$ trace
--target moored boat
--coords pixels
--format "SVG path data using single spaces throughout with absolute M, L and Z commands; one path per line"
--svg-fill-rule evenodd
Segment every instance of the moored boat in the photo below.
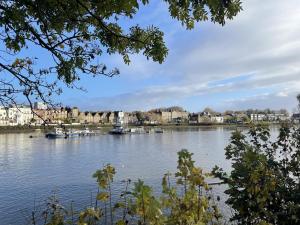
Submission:
M 146 132 L 144 128 L 145 127 L 136 127 L 128 129 L 128 132 L 132 134 L 145 134 Z
M 90 130 L 89 128 L 85 128 L 84 130 L 80 131 L 80 136 L 90 136 L 95 134 L 95 132 Z
M 126 130 L 120 125 L 115 125 L 111 131 L 108 133 L 112 134 L 121 135 L 126 133 Z
M 64 132 L 63 128 L 54 128 L 56 129 L 52 132 L 47 133 L 46 136 L 48 138 L 65 138 L 67 137 L 66 132 Z
M 66 137 L 76 137 L 80 136 L 80 131 L 72 130 L 74 129 L 69 129 L 66 133 Z
M 95 134 L 95 132 L 94 131 L 90 131 L 87 127 L 85 130 L 77 130 L 69 129 L 66 131 L 65 129 L 61 128 L 54 128 L 54 131 L 47 133 L 46 136 L 48 138 L 66 138 L 73 137 L 86 136 L 90 136 Z
M 120 135 L 127 133 L 126 129 L 121 125 L 125 122 L 123 121 L 124 117 L 124 113 L 122 111 L 118 111 L 120 112 L 117 112 L 117 117 L 116 122 L 113 128 L 109 133 L 111 134 Z

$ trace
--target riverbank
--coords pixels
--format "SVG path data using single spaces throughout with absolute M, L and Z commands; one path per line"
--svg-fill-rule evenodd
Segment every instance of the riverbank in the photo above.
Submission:
M 25 125 L 27 126 L 0 126 L 0 134 L 3 133 L 29 133 L 37 131 L 45 132 L 45 133 L 51 130 L 55 127 L 60 127 L 58 126 L 31 126 Z M 98 125 L 65 125 L 66 128 L 81 129 L 87 128 L 87 127 L 91 129 L 96 130 L 101 128 L 105 128 L 109 129 L 113 126 L 101 126 L 101 127 Z
M 225 123 L 221 124 L 209 123 L 203 123 L 199 124 L 165 124 L 153 125 L 149 124 L 143 125 L 129 125 L 125 127 L 131 128 L 139 126 L 142 126 L 149 129 L 152 128 L 159 127 L 163 129 L 180 129 L 199 128 L 208 127 L 206 128 L 223 127 L 227 128 L 226 127 L 230 128 L 235 127 L 249 127 L 252 125 L 250 124 L 235 124 Z M 25 125 L 27 126 L 0 126 L 0 134 L 7 133 L 29 133 L 37 131 L 44 132 L 48 132 L 57 126 L 31 126 Z M 94 124 L 86 125 L 80 125 L 64 124 L 66 125 L 62 125 L 67 128 L 80 129 L 88 128 L 92 130 L 100 130 L 104 132 L 107 132 L 112 129 L 113 125 Z M 280 125 L 277 123 L 264 123 L 267 125 Z

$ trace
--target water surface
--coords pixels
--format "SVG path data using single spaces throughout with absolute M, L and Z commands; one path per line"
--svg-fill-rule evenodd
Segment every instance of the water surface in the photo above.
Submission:
M 109 135 L 64 139 L 46 139 L 42 133 L 34 133 L 35 138 L 29 138 L 29 134 L 0 134 L 0 218 L 1 224 L 24 224 L 34 206 L 38 208 L 53 191 L 58 194 L 62 202 L 69 204 L 72 200 L 76 205 L 89 204 L 90 195 L 96 191 L 96 184 L 92 176 L 93 172 L 109 162 L 116 167 L 117 172 L 115 189 L 121 188 L 120 181 L 125 178 L 131 178 L 132 180 L 143 179 L 147 184 L 151 184 L 158 191 L 163 174 L 168 171 L 175 171 L 177 163 L 177 152 L 184 148 L 194 153 L 194 158 L 197 164 L 207 171 L 216 165 L 222 166 L 225 170 L 230 170 L 230 162 L 225 160 L 224 147 L 228 144 L 233 128 L 216 127 L 214 128 L 197 128 L 169 130 L 162 134 L 146 134 L 117 136 Z

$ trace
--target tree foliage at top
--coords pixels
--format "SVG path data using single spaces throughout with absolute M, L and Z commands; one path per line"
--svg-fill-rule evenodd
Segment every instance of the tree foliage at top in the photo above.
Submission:
M 164 33 L 156 26 L 140 27 L 137 21 L 132 21 L 136 24 L 126 29 L 121 22 L 123 18 L 132 19 L 142 5 L 149 5 L 149 0 L 129 0 L 125 1 L 113 0 L 9 0 L 0 2 L 0 41 L 1 45 L 0 66 L 0 101 L 4 104 L 14 102 L 16 93 L 23 93 L 29 102 L 36 98 L 48 102 L 53 93 L 61 94 L 62 90 L 58 84 L 59 80 L 70 87 L 76 87 L 75 82 L 84 74 L 113 76 L 119 73 L 118 69 L 108 70 L 104 64 L 98 62 L 102 54 L 120 54 L 126 64 L 130 63 L 130 54 L 142 54 L 148 59 L 162 63 L 167 56 L 168 50 L 163 39 Z M 188 30 L 194 28 L 195 22 L 208 20 L 223 25 L 227 19 L 232 19 L 242 9 L 240 0 L 163 0 L 167 5 L 171 16 L 182 23 Z M 39 59 L 24 49 L 31 49 L 36 46 L 41 48 L 45 58 L 49 59 L 49 65 L 38 65 Z

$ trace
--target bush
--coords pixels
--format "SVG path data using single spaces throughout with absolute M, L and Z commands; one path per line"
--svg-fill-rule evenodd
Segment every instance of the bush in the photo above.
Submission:
M 213 174 L 221 179 L 228 184 L 228 189 L 224 192 L 230 196 L 226 203 L 235 210 L 234 214 L 231 219 L 239 224 L 300 224 L 300 187 L 299 183 L 300 177 L 300 129 L 284 123 L 280 129 L 278 137 L 275 141 L 271 141 L 270 132 L 267 127 L 260 125 L 251 128 L 247 137 L 239 131 L 234 132 L 231 138 L 231 142 L 226 148 L 226 158 L 232 161 L 232 170 L 229 175 L 223 172 L 219 167 L 214 167 Z
M 124 180 L 125 188 L 119 195 L 118 201 L 114 201 L 112 190 L 113 183 L 116 172 L 114 167 L 109 164 L 103 168 L 95 172 L 93 176 L 96 180 L 98 185 L 98 192 L 94 207 L 89 207 L 78 213 L 74 213 L 73 208 L 67 210 L 59 204 L 56 198 L 51 198 L 47 208 L 43 213 L 43 217 L 42 224 L 53 225 L 75 224 L 84 225 L 107 224 L 126 225 L 124 224 L 157 225 L 163 224 L 166 225 L 189 225 L 212 224 L 220 224 L 221 216 L 213 198 L 210 195 L 210 188 L 205 179 L 210 175 L 204 173 L 201 169 L 195 166 L 192 158 L 192 154 L 185 150 L 181 150 L 178 154 L 178 169 L 174 176 L 167 172 L 162 179 L 162 194 L 159 199 L 152 193 L 152 188 L 140 180 L 134 183 L 132 188 L 129 188 L 132 180 Z M 38 224 L 35 215 L 33 214 L 32 224 Z

